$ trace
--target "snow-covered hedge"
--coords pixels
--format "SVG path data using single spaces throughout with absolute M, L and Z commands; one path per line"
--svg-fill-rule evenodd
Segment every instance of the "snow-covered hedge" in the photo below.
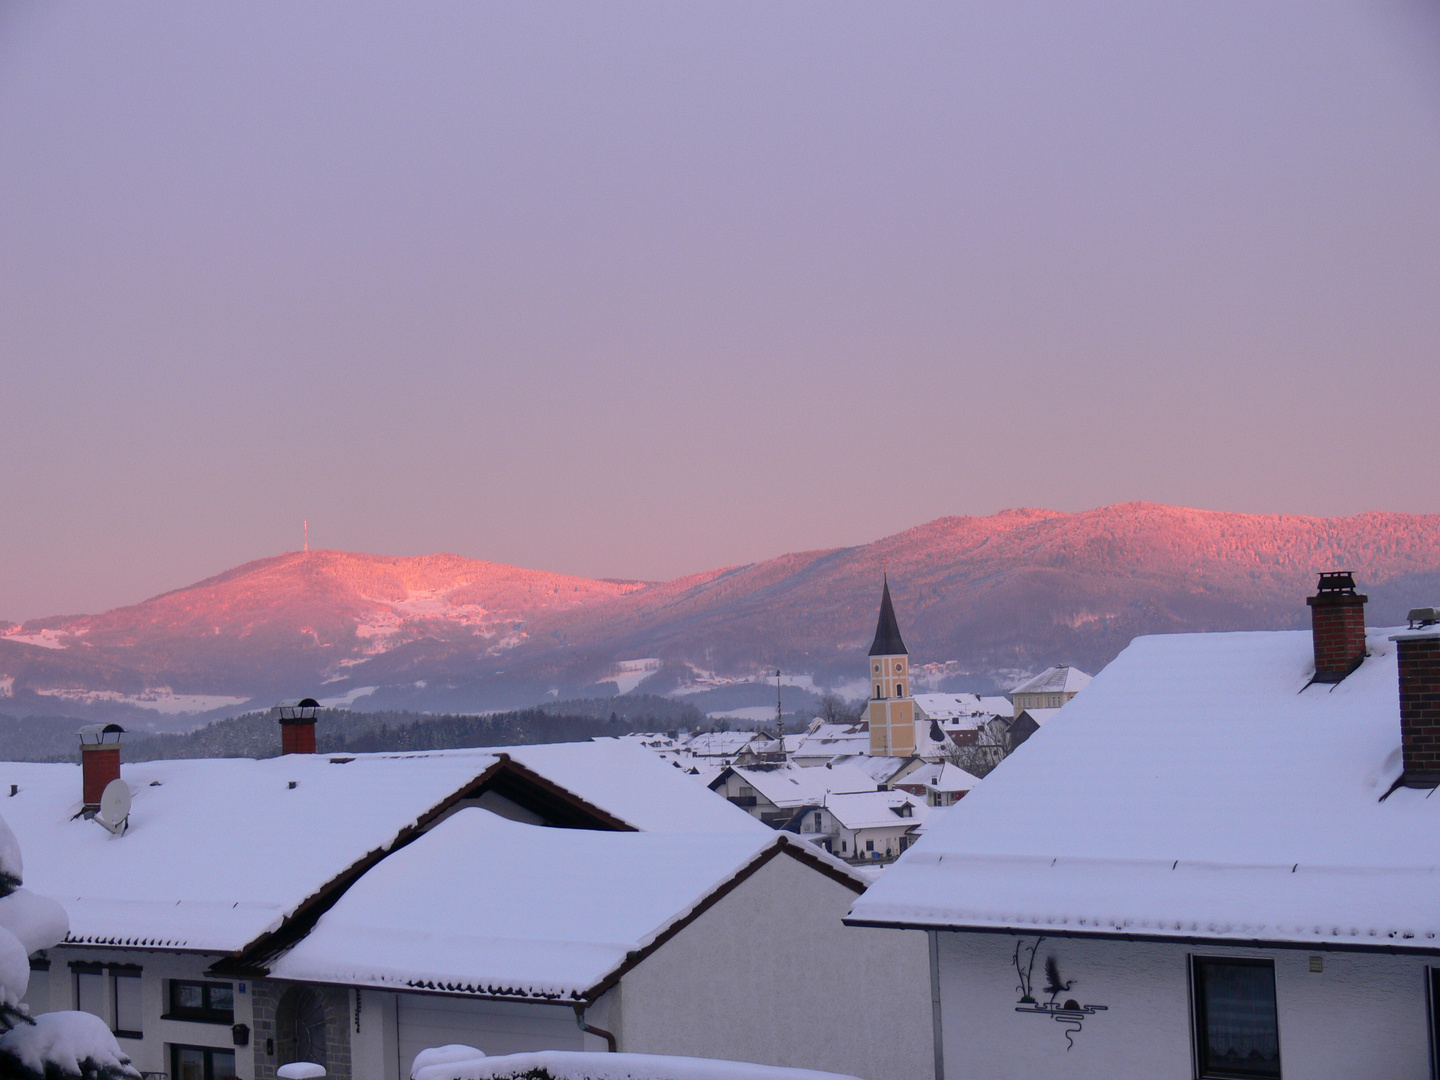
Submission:
M 471 1058 L 462 1053 L 470 1047 L 448 1046 L 417 1054 L 411 1080 L 857 1080 L 840 1074 L 709 1059 L 622 1053 L 594 1053 L 551 1051 L 487 1057 L 474 1050 Z
M 56 945 L 68 932 L 68 916 L 56 901 L 24 890 L 20 846 L 6 823 L 0 817 L 0 1080 L 141 1080 L 104 1021 L 90 1013 L 62 1011 L 31 1018 L 21 1001 L 29 986 L 29 954 Z

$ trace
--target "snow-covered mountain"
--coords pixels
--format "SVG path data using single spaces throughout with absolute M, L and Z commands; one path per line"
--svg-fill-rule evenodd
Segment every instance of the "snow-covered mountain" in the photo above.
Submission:
M 1440 602 L 1440 515 L 1367 514 L 1346 518 L 1232 514 L 1132 503 L 1073 514 L 1036 510 L 940 519 L 864 546 L 798 553 L 664 582 L 590 580 L 443 555 L 399 558 L 329 551 L 290 553 L 256 561 L 193 585 L 99 615 L 32 620 L 0 632 L 0 712 L 102 715 L 130 719 L 237 711 L 304 694 L 374 706 L 445 710 L 500 708 L 639 687 L 652 692 L 694 692 L 781 668 L 826 686 L 860 681 L 885 565 L 913 664 L 935 684 L 987 687 L 1058 661 L 1096 671 L 1139 633 L 1303 626 L 1316 571 L 1351 568 L 1371 597 L 1371 623 L 1394 623 L 1412 606 Z

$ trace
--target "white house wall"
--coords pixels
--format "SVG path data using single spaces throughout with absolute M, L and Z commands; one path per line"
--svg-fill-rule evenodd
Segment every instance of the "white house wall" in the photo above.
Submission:
M 604 1041 L 587 1035 L 578 1028 L 573 1009 L 567 1004 L 497 1001 L 460 996 L 404 992 L 392 993 L 364 990 L 360 1030 L 354 1041 L 354 1080 L 408 1080 L 413 1057 L 427 1047 L 457 1043 L 474 1046 L 491 1056 L 539 1050 L 605 1050 Z M 377 1024 L 367 1029 L 363 1018 L 373 1002 Z M 387 1039 L 383 1025 L 388 1018 L 395 1036 Z
M 932 1018 L 926 935 L 905 931 L 844 927 L 840 920 L 856 897 L 852 890 L 783 854 L 765 865 L 622 978 L 618 1005 L 610 1010 L 621 1051 L 711 1057 L 842 1072 L 873 1080 L 929 1080 L 933 1077 Z
M 1431 1077 L 1424 958 L 1377 954 L 1207 947 L 1086 939 L 1046 938 L 1039 948 L 1033 974 L 1034 996 L 1044 1003 L 1045 957 L 1055 956 L 1062 980 L 1074 982 L 1064 998 L 1105 1009 L 1086 1016 L 1067 1047 L 1066 1026 L 1048 1015 L 1016 1011 L 1019 995 L 1014 955 L 1017 939 L 1029 946 L 1036 937 L 941 932 L 938 936 L 945 1076 L 953 1080 L 1111 1080 L 1118 1076 L 1165 1080 L 1194 1080 L 1188 957 L 1254 957 L 1274 960 L 1282 1076 L 1310 1080 L 1354 1080 L 1358 1077 L 1425 1080 Z M 1309 971 L 1311 955 L 1322 957 L 1323 972 Z
M 253 1046 L 235 1047 L 231 1024 L 160 1019 L 168 1010 L 167 991 L 169 979 L 217 982 L 204 976 L 205 969 L 219 957 L 213 955 L 121 949 L 81 948 L 48 949 L 49 972 L 32 971 L 31 985 L 25 1000 L 34 1013 L 76 1009 L 75 984 L 69 964 L 73 962 L 137 965 L 141 968 L 142 1039 L 118 1038 L 119 1044 L 141 1072 L 170 1073 L 169 1045 L 208 1047 L 235 1052 L 238 1080 L 254 1080 Z M 254 1029 L 250 983 L 234 981 L 234 1022 Z M 104 979 L 107 1006 L 113 1018 L 110 979 Z

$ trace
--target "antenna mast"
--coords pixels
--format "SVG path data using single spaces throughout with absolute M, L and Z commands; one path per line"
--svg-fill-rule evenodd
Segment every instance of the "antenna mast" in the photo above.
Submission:
M 783 713 L 781 699 L 781 670 L 777 668 L 776 674 L 777 684 L 777 728 L 780 747 L 780 752 L 783 756 L 784 750 L 784 730 Z

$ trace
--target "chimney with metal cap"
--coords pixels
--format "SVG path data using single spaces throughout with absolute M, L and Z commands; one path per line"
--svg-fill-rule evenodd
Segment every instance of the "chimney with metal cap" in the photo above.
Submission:
M 1433 788 L 1440 785 L 1440 624 L 1440 612 L 1433 608 L 1418 608 L 1409 613 L 1410 631 L 1391 637 L 1397 644 L 1397 651 L 1403 768 L 1402 782 L 1405 786 Z
M 91 818 L 100 808 L 102 796 L 107 785 L 121 776 L 121 737 L 125 730 L 118 724 L 93 724 L 82 727 L 79 731 L 82 771 L 83 814 Z
M 1321 683 L 1338 683 L 1360 666 L 1366 655 L 1366 640 L 1364 606 L 1369 597 L 1357 592 L 1352 572 L 1321 572 L 1316 595 L 1307 598 L 1307 604 L 1311 607 L 1315 665 L 1314 681 Z
M 314 698 L 306 698 L 283 701 L 276 707 L 282 735 L 282 754 L 316 754 L 316 741 L 315 726 L 319 703 Z

